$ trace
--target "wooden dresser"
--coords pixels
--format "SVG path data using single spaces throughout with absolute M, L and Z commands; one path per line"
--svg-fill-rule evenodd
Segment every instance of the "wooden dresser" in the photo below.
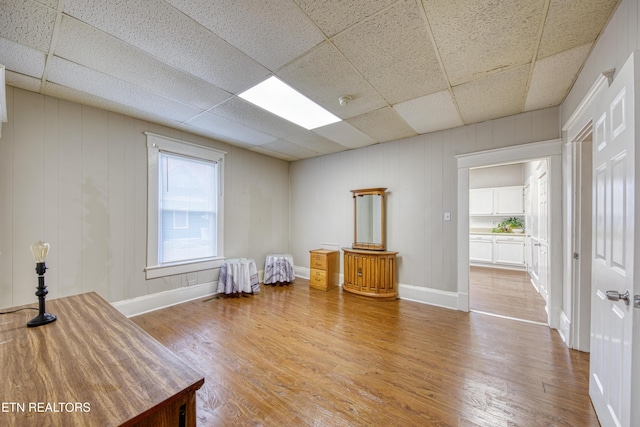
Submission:
M 335 251 L 320 249 L 310 250 L 310 287 L 321 290 L 326 291 L 330 290 L 338 286 L 339 278 L 339 252 Z
M 397 298 L 396 275 L 396 256 L 398 252 L 364 250 L 347 248 L 343 248 L 344 254 L 344 277 L 343 290 L 356 294 L 384 300 L 394 300 Z
M 27 322 L 35 314 L 32 310 L 3 315 L 0 325 L 0 365 L 3 369 L 0 391 L 3 401 L 14 404 L 7 410 L 0 411 L 0 426 L 175 426 L 196 427 L 196 392 L 204 383 L 204 377 L 153 338 L 94 292 L 46 301 L 47 311 L 59 317 L 54 323 L 28 329 Z

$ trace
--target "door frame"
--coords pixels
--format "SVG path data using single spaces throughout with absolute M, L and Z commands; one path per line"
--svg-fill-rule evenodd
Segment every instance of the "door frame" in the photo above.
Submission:
M 549 218 L 559 218 L 562 213 L 562 177 L 561 173 L 562 155 L 562 139 L 555 139 L 547 141 L 519 145 L 456 156 L 458 172 L 457 193 L 458 198 L 457 209 L 458 224 L 457 235 L 458 257 L 457 263 L 458 291 L 458 310 L 469 312 L 469 169 L 471 168 L 509 163 L 516 163 L 545 158 L 549 159 Z M 549 278 L 548 323 L 551 327 L 557 329 L 559 322 L 562 304 L 562 221 L 549 221 L 549 259 L 550 273 Z
M 564 271 L 565 283 L 570 284 L 565 290 L 565 310 L 562 314 L 562 325 L 566 330 L 567 344 L 570 348 L 586 352 L 590 352 L 591 318 L 591 276 L 592 204 L 592 143 L 593 123 L 590 119 L 580 132 L 565 145 L 566 160 L 565 169 L 566 208 L 564 217 L 565 235 Z
M 585 351 L 589 351 L 591 326 L 591 307 L 590 294 L 585 297 L 586 285 L 581 280 L 573 259 L 575 233 L 582 233 L 582 227 L 592 227 L 591 222 L 580 225 L 575 223 L 575 217 L 581 213 L 575 211 L 574 194 L 577 190 L 575 181 L 579 173 L 580 151 L 578 146 L 592 131 L 592 120 L 597 96 L 601 90 L 609 86 L 613 79 L 615 69 L 611 69 L 601 73 L 577 107 L 562 127 L 563 140 L 567 141 L 565 147 L 564 172 L 564 185 L 567 204 L 563 220 L 564 224 L 563 239 L 565 243 L 563 272 L 564 282 L 568 285 L 565 291 L 565 306 L 561 314 L 560 332 L 565 342 L 569 348 Z

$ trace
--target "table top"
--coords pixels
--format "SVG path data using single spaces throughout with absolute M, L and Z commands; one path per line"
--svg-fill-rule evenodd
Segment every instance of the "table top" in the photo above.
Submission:
M 36 315 L 38 311 L 28 310 L 0 316 L 0 364 L 3 368 L 3 380 L 0 385 L 0 425 L 54 425 L 77 426 L 99 425 L 104 426 L 130 425 L 184 394 L 193 393 L 203 385 L 205 378 L 114 308 L 97 294 L 94 292 L 46 301 L 46 311 L 59 317 L 54 323 L 27 329 L 26 322 Z M 25 307 L 38 307 L 34 304 Z
M 280 258 L 291 259 L 294 257 L 290 254 L 269 254 L 266 257 L 267 259 L 272 258 Z

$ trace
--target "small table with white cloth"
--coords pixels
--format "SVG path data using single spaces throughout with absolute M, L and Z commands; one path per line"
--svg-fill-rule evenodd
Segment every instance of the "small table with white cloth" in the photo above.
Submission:
M 231 294 L 235 296 L 246 294 L 258 293 L 260 288 L 255 260 L 247 258 L 238 258 L 225 260 L 221 266 L 218 281 L 217 293 Z
M 293 263 L 293 256 L 290 254 L 271 254 L 266 256 L 263 282 L 265 285 L 281 283 L 291 283 L 295 278 Z

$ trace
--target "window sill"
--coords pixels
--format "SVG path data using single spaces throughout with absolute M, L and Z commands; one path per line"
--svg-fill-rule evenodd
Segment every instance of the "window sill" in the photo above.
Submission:
M 218 268 L 222 265 L 224 258 L 216 258 L 207 260 L 160 266 L 147 266 L 145 270 L 146 278 L 147 280 L 157 278 L 206 270 Z

